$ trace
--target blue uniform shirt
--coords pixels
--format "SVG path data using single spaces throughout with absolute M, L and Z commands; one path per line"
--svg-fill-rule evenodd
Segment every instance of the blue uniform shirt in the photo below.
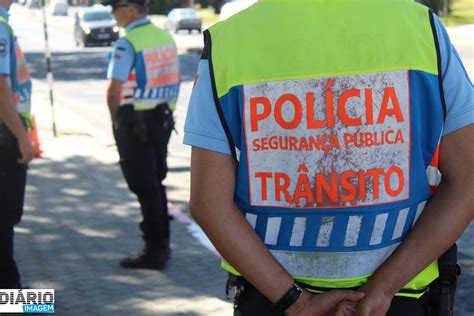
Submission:
M 0 75 L 4 75 L 9 76 L 11 71 L 11 67 L 12 57 L 10 53 L 12 46 L 12 40 L 11 36 L 8 31 L 8 30 L 4 24 L 0 24 Z M 6 9 L 0 6 L 0 16 L 8 20 L 9 15 Z
M 199 64 L 196 82 L 189 105 L 184 129 L 185 133 L 184 138 L 184 144 L 198 147 L 222 153 L 231 155 L 230 149 L 227 138 L 219 117 L 212 92 L 211 79 L 209 71 L 209 64 L 207 60 L 201 60 Z M 443 85 L 447 109 L 447 115 L 443 131 L 443 135 L 447 134 L 470 124 L 474 123 L 474 93 L 472 84 L 455 49 L 452 45 L 445 29 L 435 15 L 436 30 L 438 35 L 441 57 Z
M 129 41 L 123 38 L 121 38 L 116 41 L 115 49 L 111 56 L 108 68 L 107 79 L 114 79 L 123 81 L 127 81 L 129 75 L 132 68 L 135 56 L 134 50 Z M 131 23 L 126 27 L 125 31 L 128 32 L 134 28 L 141 26 L 145 24 L 150 23 L 149 19 L 144 18 Z
M 447 115 L 443 133 L 445 135 L 474 122 L 474 97 L 473 86 L 456 50 L 452 45 L 446 30 L 435 15 L 436 27 L 440 48 L 442 68 L 442 73 L 444 93 L 447 106 Z

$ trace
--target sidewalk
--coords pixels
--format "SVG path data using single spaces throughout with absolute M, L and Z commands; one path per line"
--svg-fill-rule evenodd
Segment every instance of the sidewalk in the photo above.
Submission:
M 115 148 L 104 144 L 87 134 L 76 124 L 73 117 L 58 106 L 56 110 L 59 134 L 58 138 L 53 138 L 50 123 L 50 111 L 47 104 L 45 85 L 35 81 L 35 115 L 40 131 L 40 138 L 44 153 L 42 159 L 35 160 L 30 166 L 25 211 L 22 222 L 16 229 L 16 257 L 24 282 L 31 288 L 52 288 L 56 290 L 56 315 L 190 315 L 231 315 L 231 304 L 224 299 L 225 274 L 220 268 L 219 259 L 190 235 L 188 225 L 177 220 L 172 221 L 172 257 L 166 270 L 162 272 L 142 270 L 130 271 L 118 267 L 119 259 L 142 248 L 137 225 L 140 218 L 139 208 L 135 198 L 128 190 L 121 174 Z

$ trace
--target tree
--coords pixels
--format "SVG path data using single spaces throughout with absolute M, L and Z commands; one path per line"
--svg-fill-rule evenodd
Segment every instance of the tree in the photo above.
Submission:
M 189 3 L 189 0 L 151 0 L 150 3 L 150 14 L 167 14 L 171 9 L 176 8 L 183 7 L 187 7 Z
M 417 0 L 418 2 L 427 6 L 432 9 L 435 13 L 438 13 L 443 12 L 443 4 L 444 0 Z M 454 0 L 448 0 L 448 13 L 450 10 L 450 8 Z

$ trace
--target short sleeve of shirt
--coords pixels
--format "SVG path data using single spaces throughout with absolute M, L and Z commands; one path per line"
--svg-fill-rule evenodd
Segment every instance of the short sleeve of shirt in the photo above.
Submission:
M 473 123 L 474 123 L 474 88 L 456 50 L 453 46 L 445 29 L 438 18 L 434 16 L 438 40 L 440 48 L 443 87 L 446 104 L 446 119 L 443 132 L 443 136 Z
M 133 65 L 134 59 L 134 50 L 130 43 L 126 39 L 120 38 L 116 43 L 115 48 L 110 57 L 109 67 L 108 65 L 107 79 L 114 79 L 123 81 L 127 81 L 131 69 Z
M 189 104 L 184 130 L 184 144 L 201 148 L 225 154 L 231 155 L 229 144 L 224 130 L 218 114 L 212 88 L 212 84 L 209 67 L 209 62 L 205 59 L 201 59 L 199 65 L 194 87 Z
M 1 24 L 0 25 L 0 74 L 3 75 L 10 75 L 10 71 L 11 57 L 10 55 L 12 42 L 11 41 L 11 36 L 8 31 L 5 25 Z

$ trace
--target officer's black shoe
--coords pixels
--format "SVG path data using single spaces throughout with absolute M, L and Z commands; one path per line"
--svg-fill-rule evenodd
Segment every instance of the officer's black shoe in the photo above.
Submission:
M 120 264 L 123 268 L 132 269 L 140 269 L 163 270 L 166 266 L 166 262 L 169 258 L 169 252 L 163 251 L 151 251 L 145 250 L 135 256 L 127 257 L 121 260 Z

